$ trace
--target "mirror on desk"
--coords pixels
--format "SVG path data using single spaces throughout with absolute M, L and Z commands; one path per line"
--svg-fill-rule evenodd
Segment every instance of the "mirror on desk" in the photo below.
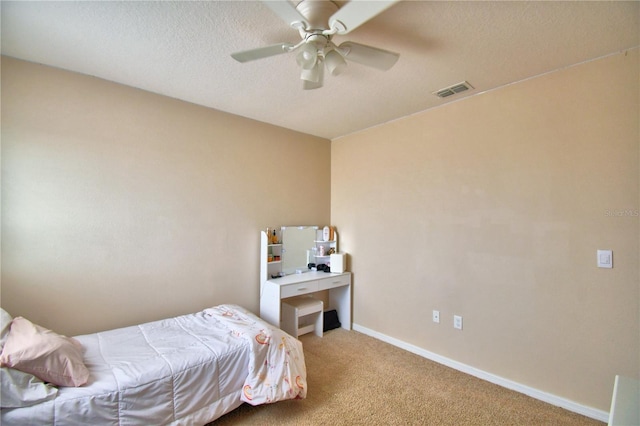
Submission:
M 282 271 L 286 274 L 293 274 L 298 270 L 307 271 L 307 251 L 311 249 L 315 245 L 317 226 L 283 226 L 281 229 L 283 255 L 282 256 Z

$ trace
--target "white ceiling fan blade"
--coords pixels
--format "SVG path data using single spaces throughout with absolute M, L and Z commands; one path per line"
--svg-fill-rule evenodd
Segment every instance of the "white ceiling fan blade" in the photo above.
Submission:
M 355 29 L 379 14 L 400 0 L 351 0 L 337 11 L 334 15 L 329 18 L 329 25 L 331 29 L 336 29 L 338 34 L 345 34 Z
M 280 54 L 289 52 L 295 45 L 288 43 L 279 43 L 272 45 L 263 47 L 239 52 L 236 52 L 231 55 L 234 59 L 242 63 L 255 60 L 277 55 Z
M 297 10 L 293 4 L 286 0 L 263 0 L 263 3 L 267 6 L 277 15 L 283 20 L 289 24 L 292 28 L 299 29 L 300 27 L 304 28 L 308 28 L 308 23 L 302 15 Z
M 381 70 L 385 71 L 390 69 L 397 61 L 400 55 L 396 53 L 373 47 L 353 42 L 348 41 L 341 44 L 338 48 L 339 50 L 347 60 L 355 62 Z

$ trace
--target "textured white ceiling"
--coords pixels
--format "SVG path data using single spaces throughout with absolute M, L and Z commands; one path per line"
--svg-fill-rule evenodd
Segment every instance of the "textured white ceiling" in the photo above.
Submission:
M 391 70 L 384 72 L 353 63 L 340 76 L 326 76 L 324 88 L 303 92 L 294 53 L 242 64 L 232 59 L 230 53 L 280 42 L 298 42 L 300 36 L 259 1 L 130 1 L 112 2 L 90 1 L 1 1 L 2 54 L 98 77 L 298 131 L 331 139 L 498 87 L 578 63 L 640 46 L 640 1 L 402 1 L 349 34 L 335 37 L 336 44 L 349 40 L 401 53 L 399 61 Z M 436 90 L 466 80 L 476 89 L 443 100 L 431 94 Z

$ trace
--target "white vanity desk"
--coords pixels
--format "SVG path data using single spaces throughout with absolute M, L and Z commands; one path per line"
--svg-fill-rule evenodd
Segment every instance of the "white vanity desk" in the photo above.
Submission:
M 281 327 L 281 303 L 282 299 L 323 291 L 329 289 L 329 306 L 325 310 L 336 309 L 342 328 L 351 330 L 351 272 L 339 273 L 305 272 L 300 274 L 293 274 L 278 278 L 268 280 L 263 283 L 260 299 L 260 317 L 275 326 Z

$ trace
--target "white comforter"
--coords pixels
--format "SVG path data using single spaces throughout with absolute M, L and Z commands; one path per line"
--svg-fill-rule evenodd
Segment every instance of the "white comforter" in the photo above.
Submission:
M 230 305 L 222 305 L 193 314 L 110 331 L 76 337 L 86 349 L 85 362 L 91 374 L 88 384 L 80 388 L 62 387 L 55 399 L 30 407 L 2 410 L 2 425 L 36 424 L 41 425 L 121 425 L 204 424 L 235 408 L 244 401 L 255 405 L 306 396 L 306 372 L 301 343 L 282 331 L 269 325 L 241 307 Z

